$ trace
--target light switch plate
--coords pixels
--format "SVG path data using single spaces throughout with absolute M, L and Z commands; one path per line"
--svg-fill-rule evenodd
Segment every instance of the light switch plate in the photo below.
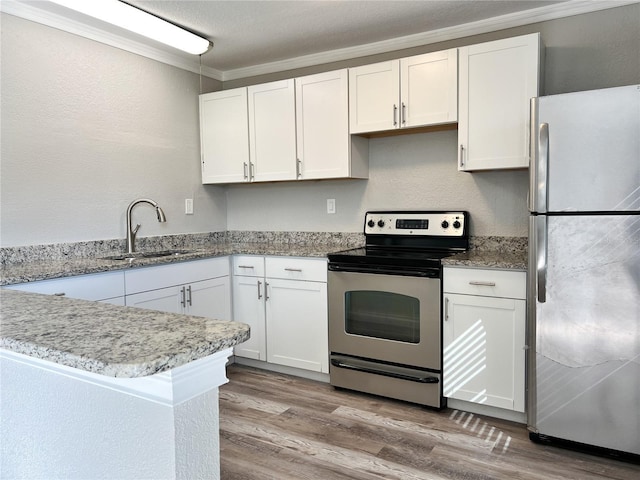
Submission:
M 185 214 L 189 215 L 193 215 L 193 199 L 187 198 L 189 199 L 185 199 Z

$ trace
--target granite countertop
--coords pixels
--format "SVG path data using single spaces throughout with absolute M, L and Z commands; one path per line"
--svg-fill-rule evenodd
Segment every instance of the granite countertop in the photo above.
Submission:
M 97 257 L 74 257 L 62 259 L 43 259 L 37 258 L 31 261 L 4 264 L 0 266 L 0 285 L 8 285 L 87 274 L 105 272 L 172 263 L 237 254 L 312 257 L 325 258 L 329 252 L 345 249 L 339 245 L 329 244 L 321 245 L 274 244 L 258 243 L 244 243 L 240 244 L 222 244 L 205 247 L 183 249 L 186 253 L 153 258 L 136 258 L 132 260 L 107 260 L 102 258 L 108 254 Z
M 0 289 L 0 348 L 79 369 L 113 377 L 143 377 L 172 369 L 246 341 L 249 337 L 249 326 L 243 323 L 182 315 L 81 300 L 9 290 Z
M 469 250 L 469 251 L 457 254 L 443 259 L 442 264 L 446 267 L 451 266 L 473 268 L 485 268 L 526 271 L 528 260 L 526 251 L 518 251 L 514 252 L 510 251 L 482 250 Z

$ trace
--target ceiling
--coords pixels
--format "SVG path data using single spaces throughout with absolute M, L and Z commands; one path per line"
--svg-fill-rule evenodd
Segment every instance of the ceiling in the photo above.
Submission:
M 201 72 L 221 81 L 375 54 L 541 21 L 637 2 L 637 0 L 420 0 L 230 0 L 125 0 L 130 4 L 184 27 L 211 40 L 215 46 L 199 58 L 184 58 L 180 62 L 201 68 Z M 184 55 L 177 51 L 106 25 L 45 1 L 20 1 L 2 0 L 0 7 L 9 13 L 16 6 L 52 12 L 60 18 L 67 18 L 81 24 L 91 25 L 93 38 L 96 28 L 141 43 L 176 57 Z

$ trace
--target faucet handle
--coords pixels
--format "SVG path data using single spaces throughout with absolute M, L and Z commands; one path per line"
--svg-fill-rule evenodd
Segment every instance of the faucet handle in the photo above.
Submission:
M 141 226 L 141 224 L 137 224 L 135 228 L 132 231 L 132 235 L 134 236 L 136 235 L 138 231 Z

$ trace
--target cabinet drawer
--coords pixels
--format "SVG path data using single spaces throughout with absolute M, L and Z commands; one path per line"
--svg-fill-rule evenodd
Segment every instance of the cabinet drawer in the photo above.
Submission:
M 305 259 L 290 257 L 268 257 L 265 259 L 266 277 L 297 280 L 327 282 L 327 261 L 324 259 Z
M 446 267 L 443 273 L 443 291 L 447 293 L 455 293 L 473 295 L 522 299 L 526 299 L 526 273 L 521 271 L 513 271 L 467 268 L 456 268 Z
M 140 268 L 126 271 L 125 276 L 126 294 L 129 294 L 200 281 L 229 275 L 229 257 L 215 258 L 168 264 L 164 265 Z
M 124 296 L 124 272 L 111 272 L 106 273 L 74 276 L 70 277 L 12 285 L 5 287 L 12 289 L 36 293 L 66 296 L 70 298 L 89 300 L 102 300 Z
M 233 275 L 246 276 L 264 277 L 265 268 L 264 265 L 264 256 L 248 255 L 235 255 L 233 258 Z

